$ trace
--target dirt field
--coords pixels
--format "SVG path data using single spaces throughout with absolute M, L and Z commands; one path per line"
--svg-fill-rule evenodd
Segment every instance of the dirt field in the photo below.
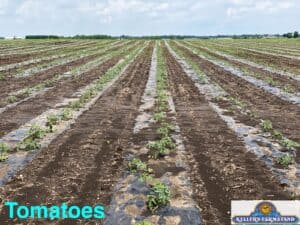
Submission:
M 230 200 L 300 200 L 300 97 L 299 60 L 290 58 L 282 52 L 276 56 L 265 48 L 264 54 L 244 49 L 234 55 L 230 50 L 215 46 L 223 44 L 192 40 L 143 40 L 57 41 L 36 44 L 36 48 L 20 41 L 16 52 L 4 54 L 10 48 L 0 45 L 0 181 L 0 224 L 70 224 L 139 225 L 141 221 L 162 225 L 230 225 Z M 36 205 L 52 206 L 64 203 L 82 207 L 86 205 L 104 205 L 106 215 L 105 219 L 56 219 L 52 220 L 26 219 L 10 219 L 8 209 L 3 204 L 7 201 L 15 201 L 27 206 Z M 149 198 L 155 194 L 156 188 L 164 188 L 165 201 L 151 207 Z M 285 69 L 286 73 L 264 63 L 275 64 Z

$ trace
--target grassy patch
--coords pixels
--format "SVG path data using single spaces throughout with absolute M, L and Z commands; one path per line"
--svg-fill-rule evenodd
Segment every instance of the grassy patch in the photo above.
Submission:
M 169 203 L 171 195 L 170 191 L 167 185 L 161 182 L 158 182 L 154 184 L 149 195 L 147 195 L 147 206 L 148 208 L 152 213 L 156 211 L 159 207 L 164 206 L 165 206 Z
M 292 164 L 294 163 L 294 157 L 288 154 L 284 154 L 282 155 L 277 159 L 277 163 L 285 167 L 287 167 Z
M 48 126 L 49 132 L 53 132 L 53 127 L 58 124 L 58 123 L 60 119 L 59 115 L 51 114 L 48 116 L 47 115 L 47 120 L 46 124 L 47 128 Z
M 3 75 L 0 75 L 0 81 L 5 81 L 6 79 L 7 78 Z
M 268 132 L 272 130 L 273 128 L 272 122 L 269 120 L 261 120 L 261 121 L 260 125 L 262 129 L 264 132 Z
M 291 150 L 295 148 L 299 148 L 300 146 L 300 144 L 296 142 L 286 138 L 284 138 L 280 143 L 289 150 Z
M 25 139 L 18 144 L 17 148 L 18 150 L 29 151 L 36 150 L 40 148 L 41 146 L 38 142 L 38 141 L 31 138 L 27 138 Z
M 2 162 L 8 159 L 7 151 L 8 153 L 10 150 L 9 146 L 5 143 L 4 142 L 0 142 L 0 162 Z
M 148 221 L 144 220 L 142 221 L 140 221 L 133 224 L 134 225 L 150 225 L 152 224 Z
M 60 116 L 60 119 L 66 121 L 71 119 L 72 117 L 72 113 L 71 109 L 67 108 L 63 109 L 63 110 L 59 116 Z
M 17 101 L 17 97 L 15 96 L 8 96 L 10 97 L 6 97 L 8 98 L 6 99 L 8 103 L 10 103 L 11 104 L 16 102 Z

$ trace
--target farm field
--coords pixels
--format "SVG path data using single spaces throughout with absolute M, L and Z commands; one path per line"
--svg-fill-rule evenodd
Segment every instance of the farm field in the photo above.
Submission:
M 149 40 L 143 39 L 81 40 L 69 39 L 47 40 L 0 40 L 0 224 L 52 224 L 157 225 L 230 225 L 230 200 L 300 200 L 300 42 L 296 40 L 275 39 L 219 39 Z M 7 200 L 27 205 L 59 205 L 63 203 L 80 206 L 102 204 L 105 208 L 104 220 L 67 219 L 61 220 L 16 219 L 12 221 L 4 204 Z

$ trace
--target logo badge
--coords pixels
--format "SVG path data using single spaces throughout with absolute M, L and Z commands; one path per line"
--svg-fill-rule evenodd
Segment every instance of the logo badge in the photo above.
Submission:
M 300 201 L 232 201 L 231 208 L 231 217 L 232 225 L 267 225 L 271 224 L 282 225 L 300 225 L 299 217 L 300 219 Z

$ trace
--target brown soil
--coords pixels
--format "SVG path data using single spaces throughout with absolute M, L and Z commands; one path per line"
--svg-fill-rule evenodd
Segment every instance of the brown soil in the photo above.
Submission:
M 199 67 L 205 74 L 209 76 L 211 80 L 217 83 L 227 92 L 231 95 L 240 99 L 247 104 L 247 108 L 256 113 L 259 119 L 271 120 L 274 128 L 280 130 L 284 135 L 293 140 L 300 142 L 300 110 L 299 106 L 292 104 L 281 99 L 276 96 L 271 94 L 236 76 L 230 73 L 208 61 L 203 59 L 182 47 L 178 46 L 187 56 L 197 63 Z M 300 160 L 300 151 L 297 152 L 298 157 Z M 257 119 L 257 125 L 261 121 Z
M 42 150 L 33 161 L 24 168 L 14 179 L 4 186 L 0 193 L 3 198 L 11 200 L 15 200 L 25 204 L 36 205 L 34 204 L 43 205 L 61 204 L 63 202 L 82 205 L 85 204 L 93 205 L 97 204 L 108 206 L 110 202 L 113 189 L 122 169 L 123 152 L 130 144 L 132 133 L 140 102 L 147 80 L 150 68 L 153 44 L 144 50 L 143 54 L 132 63 L 121 78 L 108 90 L 104 93 L 91 109 L 78 118 L 78 122 L 67 131 L 52 142 L 48 148 Z M 99 221 L 64 220 L 59 222 L 41 221 L 17 221 L 21 224 L 99 224 Z M 5 209 L 1 211 L 0 224 L 12 224 L 8 219 L 7 211 Z
M 245 58 L 250 60 L 261 62 L 265 63 L 263 64 L 268 64 L 276 66 L 276 68 L 281 68 L 282 70 L 294 72 L 298 74 L 300 71 L 300 60 L 296 59 L 287 58 L 287 57 L 271 55 L 263 53 L 258 53 L 245 50 L 236 48 L 234 52 L 234 55 L 238 57 Z M 216 47 L 222 51 L 223 47 L 217 46 Z
M 58 50 L 59 49 L 55 49 L 53 50 L 46 50 L 41 52 L 29 53 L 17 54 L 5 56 L 0 56 L 0 66 L 6 65 L 9 64 L 18 63 L 24 61 L 33 59 L 36 57 L 41 57 L 46 55 L 48 56 L 52 54 L 55 54 Z M 66 49 L 71 48 L 73 47 L 65 46 L 60 47 Z M 84 45 L 90 45 L 90 43 L 86 44 Z M 91 43 L 94 44 L 96 43 Z
M 43 64 L 49 63 L 58 59 L 46 59 L 48 60 L 43 60 L 39 62 L 35 62 L 25 65 L 21 66 L 17 68 L 12 68 L 1 72 L 2 75 L 5 76 L 7 81 L 9 80 L 13 80 L 11 81 L 14 82 L 18 81 L 19 78 L 14 77 L 18 70 L 23 70 L 27 69 L 32 68 L 38 65 Z M 96 45 L 97 44 L 88 44 L 90 45 L 83 44 L 85 45 L 75 46 L 74 46 L 70 49 L 64 50 L 64 52 L 58 54 L 65 54 L 78 51 L 85 49 L 88 49 Z M 65 57 L 60 57 L 61 60 L 65 59 L 67 57 L 63 56 Z M 58 55 L 56 52 L 55 55 Z
M 6 81 L 2 81 L 0 85 L 1 92 L 0 95 L 0 99 L 5 99 L 11 92 L 19 90 L 26 87 L 31 87 L 44 81 L 52 78 L 56 75 L 62 74 L 66 72 L 71 70 L 76 67 L 86 63 L 106 54 L 108 51 L 110 52 L 118 50 L 121 48 L 132 44 L 133 43 L 129 43 L 121 47 L 117 46 L 106 51 L 102 53 L 96 53 L 77 59 L 62 65 L 58 65 L 41 72 L 36 73 L 32 76 L 20 78 L 16 78 L 10 79 Z
M 26 48 L 39 47 L 43 46 L 48 47 L 54 45 L 54 46 L 57 45 L 72 43 L 74 43 L 74 41 L 62 41 L 56 42 L 50 41 L 46 41 L 44 42 L 40 42 L 28 44 L 27 42 L 27 45 L 23 45 L 25 46 L 17 49 L 19 50 L 26 49 Z M 8 46 L 0 46 L 0 50 L 11 50 L 12 46 L 16 46 L 14 45 L 10 45 Z
M 33 98 L 19 104 L 15 107 L 8 109 L 1 114 L 0 123 L 0 134 L 2 135 L 6 134 L 32 119 L 48 109 L 54 107 L 54 105 L 60 102 L 65 98 L 72 97 L 72 94 L 82 87 L 84 87 L 100 76 L 104 74 L 107 70 L 113 66 L 119 61 L 120 57 L 114 57 L 108 60 L 99 66 L 87 72 L 76 78 L 71 77 L 60 81 L 55 87 L 45 92 L 40 94 Z
M 295 91 L 300 92 L 300 81 L 298 81 L 289 77 L 280 75 L 280 74 L 268 72 L 268 71 L 262 69 L 256 68 L 247 64 L 240 62 L 236 60 L 231 60 L 226 58 L 206 49 L 201 47 L 202 46 L 197 46 L 197 49 L 199 49 L 204 52 L 212 56 L 225 61 L 229 62 L 234 65 L 241 69 L 247 69 L 252 72 L 259 75 L 264 78 L 269 77 L 270 77 L 275 81 L 277 81 L 280 87 L 284 87 L 286 85 L 290 85 Z M 191 46 L 190 44 L 187 45 Z
M 265 199 L 288 199 L 289 197 L 280 186 L 278 181 L 273 178 L 271 172 L 258 160 L 254 154 L 247 152 L 242 141 L 228 128 L 226 124 L 213 110 L 205 99 L 200 93 L 192 81 L 185 73 L 165 47 L 164 52 L 167 62 L 168 80 L 171 92 L 173 96 L 177 114 L 177 121 L 180 127 L 186 149 L 193 156 L 194 160 L 190 162 L 192 180 L 194 185 L 195 199 L 201 209 L 201 214 L 205 225 L 225 225 L 230 224 L 230 200 Z

